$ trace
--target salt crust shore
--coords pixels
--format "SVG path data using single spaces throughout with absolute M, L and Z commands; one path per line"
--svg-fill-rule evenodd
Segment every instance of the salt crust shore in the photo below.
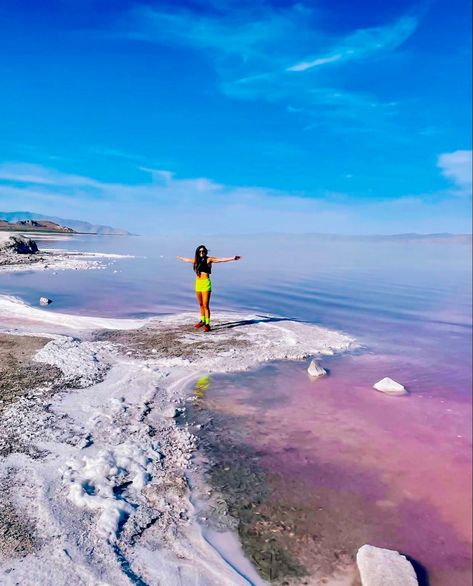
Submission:
M 46 249 L 42 247 L 38 253 L 29 255 L 7 254 L 0 254 L 0 273 L 13 272 L 38 271 L 52 270 L 56 271 L 69 270 L 98 270 L 105 269 L 109 263 L 105 262 L 106 260 L 113 262 L 118 259 L 125 258 L 133 258 L 133 256 L 114 254 L 90 252 L 72 251 L 56 248 L 48 248 Z M 38 234 L 20 234 L 15 232 L 0 233 L 0 243 L 7 240 L 12 235 L 38 238 Z M 41 240 L 70 240 L 70 236 L 57 234 L 59 235 L 41 235 Z
M 208 335 L 193 330 L 194 314 L 183 314 L 143 320 L 111 320 L 59 314 L 30 307 L 12 297 L 0 296 L 0 331 L 15 334 L 35 334 L 52 338 L 35 356 L 35 360 L 62 370 L 61 390 L 51 398 L 45 387 L 36 389 L 4 410 L 1 423 L 4 434 L 17 434 L 22 444 L 34 446 L 36 456 L 13 451 L 0 460 L 0 485 L 12 487 L 9 499 L 22 523 L 31 526 L 35 549 L 21 557 L 0 558 L 0 583 L 5 585 L 80 586 L 156 585 L 217 586 L 264 583 L 241 562 L 241 551 L 226 560 L 205 538 L 196 520 L 186 474 L 197 474 L 193 460 L 196 438 L 166 415 L 171 407 L 186 407 L 188 383 L 204 373 L 247 370 L 264 361 L 326 355 L 356 347 L 353 338 L 312 325 L 265 316 L 219 313 L 214 321 L 215 330 Z M 139 352 L 132 346 L 127 350 L 125 329 L 136 339 L 136 327 L 151 340 L 166 342 Z M 120 342 L 99 341 L 93 330 L 111 328 L 120 332 Z

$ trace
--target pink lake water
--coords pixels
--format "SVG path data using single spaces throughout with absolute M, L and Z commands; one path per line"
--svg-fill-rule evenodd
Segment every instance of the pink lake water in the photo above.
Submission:
M 55 300 L 48 310 L 123 317 L 159 314 L 194 309 L 193 276 L 189 266 L 175 262 L 176 254 L 189 256 L 202 239 L 216 256 L 243 255 L 243 261 L 214 267 L 213 311 L 232 309 L 275 314 L 345 331 L 362 343 L 362 350 L 353 355 L 323 360 L 330 376 L 315 381 L 306 376 L 307 363 L 276 363 L 248 373 L 213 377 L 203 399 L 203 407 L 228 419 L 229 433 L 238 444 L 257 451 L 259 467 L 271 474 L 274 499 L 301 506 L 305 517 L 300 522 L 300 532 L 310 533 L 312 524 L 317 530 L 316 541 L 328 550 L 342 543 L 349 556 L 364 542 L 396 549 L 414 558 L 426 571 L 425 583 L 434 586 L 466 586 L 471 584 L 471 470 L 471 240 L 454 238 L 420 240 L 401 238 L 393 240 L 274 235 L 257 237 L 159 238 L 109 238 L 79 237 L 60 243 L 60 247 L 137 255 L 134 259 L 119 260 L 106 271 L 51 273 L 0 274 L 0 293 L 15 294 L 36 305 L 41 294 Z M 371 389 L 373 383 L 387 375 L 400 382 L 411 392 L 407 397 L 388 397 Z
M 371 355 L 357 355 L 346 358 L 325 359 L 323 364 L 331 370 L 329 376 L 316 380 L 309 379 L 306 371 L 307 363 L 278 363 L 264 367 L 257 372 L 235 376 L 213 376 L 203 401 L 209 411 L 227 419 L 239 432 L 232 439 L 235 449 L 250 445 L 258 456 L 258 465 L 271 475 L 272 501 L 297 502 L 306 517 L 312 515 L 316 506 L 317 531 L 326 530 L 327 536 L 323 540 L 328 550 L 357 548 L 366 543 L 401 551 L 423 566 L 431 586 L 465 586 L 471 583 L 471 404 L 466 398 L 449 400 L 452 390 L 444 379 L 434 388 L 415 373 L 402 368 L 388 359 L 382 361 Z M 402 381 L 413 392 L 407 397 L 390 397 L 372 390 L 372 383 L 385 374 Z

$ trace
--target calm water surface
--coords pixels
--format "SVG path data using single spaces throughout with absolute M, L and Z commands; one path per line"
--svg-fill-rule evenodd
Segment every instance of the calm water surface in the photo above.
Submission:
M 279 363 L 265 366 L 255 372 L 213 377 L 205 397 L 209 408 L 238 419 L 242 440 L 263 452 L 260 464 L 279 477 L 276 493 L 283 495 L 289 478 L 292 494 L 304 502 L 308 494 L 318 495 L 331 510 L 324 526 L 343 526 L 350 548 L 367 542 L 400 550 L 416 558 L 427 569 L 432 586 L 467 586 L 471 581 L 471 244 L 453 240 L 427 241 L 339 239 L 311 236 L 268 236 L 264 237 L 210 237 L 204 240 L 213 256 L 243 255 L 242 261 L 214 266 L 213 310 L 234 309 L 273 313 L 338 329 L 357 337 L 365 349 L 358 355 L 327 360 L 330 376 L 318 381 L 308 380 L 305 363 Z M 120 259 L 107 270 L 0 275 L 0 292 L 17 295 L 35 305 L 43 294 L 55 300 L 49 310 L 124 317 L 158 314 L 195 308 L 192 267 L 174 260 L 176 255 L 191 256 L 199 241 L 193 238 L 91 237 L 79 236 L 61 243 L 49 242 L 43 246 L 137 255 L 135 259 Z M 387 375 L 406 385 L 412 393 L 406 398 L 389 398 L 372 390 L 372 384 Z

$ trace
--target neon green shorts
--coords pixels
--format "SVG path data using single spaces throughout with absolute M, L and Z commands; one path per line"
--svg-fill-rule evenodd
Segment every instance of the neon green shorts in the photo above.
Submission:
M 198 292 L 211 292 L 212 290 L 212 286 L 210 278 L 200 278 L 202 279 L 197 278 L 196 280 L 195 287 L 195 291 Z

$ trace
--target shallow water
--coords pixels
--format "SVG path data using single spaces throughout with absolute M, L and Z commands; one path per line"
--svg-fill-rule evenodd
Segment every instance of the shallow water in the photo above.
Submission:
M 368 355 L 357 355 L 352 357 L 325 359 L 324 364 L 330 371 L 329 376 L 318 380 L 308 379 L 306 362 L 270 364 L 253 373 L 211 376 L 199 402 L 219 421 L 221 439 L 230 425 L 233 431 L 228 451 L 253 450 L 252 466 L 256 463 L 265 473 L 271 496 L 255 514 L 268 515 L 269 510 L 296 534 L 285 545 L 297 557 L 303 556 L 301 542 L 307 550 L 307 537 L 317 542 L 313 557 L 319 567 L 324 563 L 329 570 L 335 569 L 341 553 L 353 554 L 364 542 L 398 550 L 412 557 L 427 570 L 430 585 L 467 586 L 471 581 L 471 403 L 463 398 L 453 401 L 448 398 L 456 391 L 443 384 L 435 388 L 411 373 L 397 371 L 397 366 Z M 370 389 L 382 368 L 390 374 L 395 374 L 414 392 L 408 397 L 389 397 Z M 319 548 L 333 555 L 320 555 Z M 297 513 L 287 512 L 297 505 Z
M 431 241 L 339 239 L 311 236 L 269 236 L 261 237 L 214 237 L 206 239 L 212 254 L 222 256 L 242 254 L 242 261 L 214 266 L 212 309 L 241 309 L 281 315 L 342 330 L 357 337 L 365 349 L 360 354 L 323 361 L 330 371 L 329 377 L 314 382 L 307 377 L 305 363 L 277 363 L 243 375 L 213 377 L 203 399 L 208 407 L 237 426 L 241 442 L 264 453 L 257 463 L 271 473 L 275 500 L 294 499 L 302 506 L 320 499 L 322 512 L 311 520 L 318 529 L 323 528 L 328 548 L 341 539 L 349 553 L 364 542 L 398 549 L 418 560 L 427 569 L 431 585 L 465 586 L 471 584 L 470 555 L 471 531 L 471 245 L 454 240 Z M 17 295 L 35 305 L 43 294 L 55 301 L 47 310 L 124 317 L 183 311 L 195 307 L 191 266 L 174 260 L 177 254 L 190 256 L 199 242 L 196 238 L 78 237 L 62 242 L 47 242 L 43 246 L 137 255 L 135 259 L 120 259 L 104 271 L 0 274 L 0 292 Z M 411 395 L 401 398 L 387 397 L 371 389 L 373 383 L 387 375 L 406 385 Z

